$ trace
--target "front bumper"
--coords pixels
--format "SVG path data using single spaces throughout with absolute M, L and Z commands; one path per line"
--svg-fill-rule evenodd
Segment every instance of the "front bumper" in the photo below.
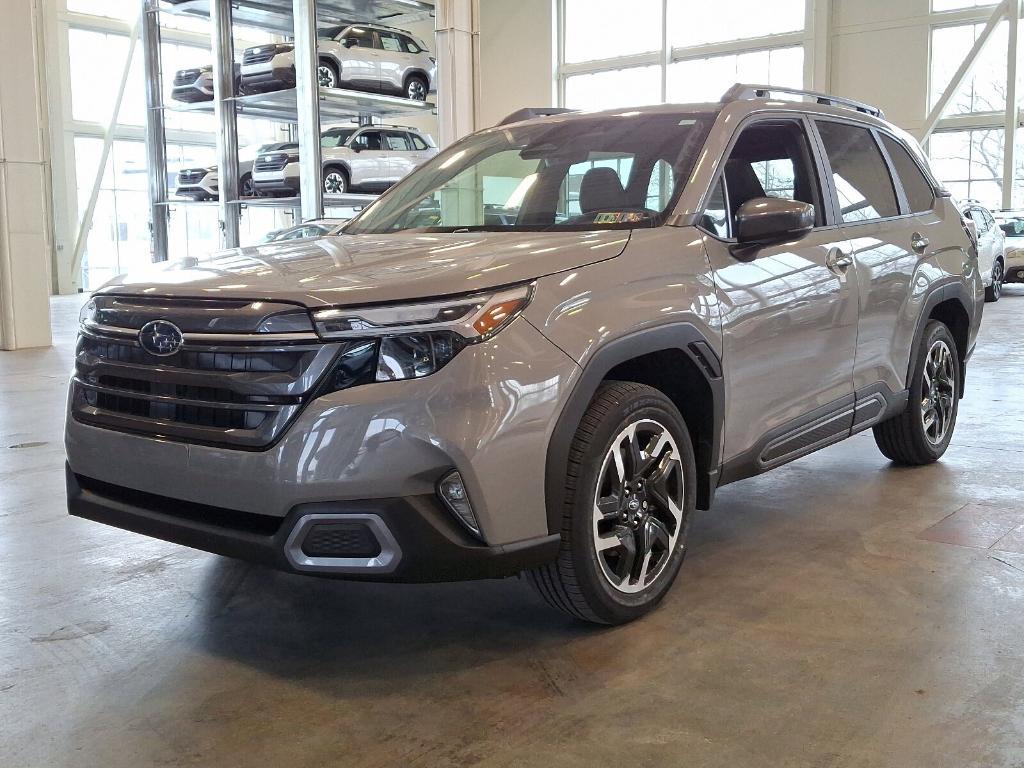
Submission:
M 271 63 L 250 65 L 241 67 L 241 89 L 247 94 L 267 92 L 287 89 L 296 87 L 296 75 L 294 65 L 290 63 L 284 64 L 277 64 Z
M 210 101 L 214 99 L 212 88 L 207 88 L 202 81 L 197 80 L 195 83 L 181 86 L 176 86 L 172 89 L 171 98 L 176 101 L 186 103 L 196 103 Z
M 267 194 L 298 194 L 301 188 L 299 163 L 288 163 L 284 169 L 277 171 L 253 172 L 253 183 L 257 192 Z
M 119 431 L 67 418 L 65 438 L 70 472 L 87 482 L 87 505 L 73 485 L 69 485 L 72 513 L 208 550 L 302 571 L 281 558 L 284 550 L 278 531 L 292 531 L 298 517 L 314 505 L 339 514 L 378 514 L 391 528 L 406 558 L 422 530 L 406 518 L 421 518 L 463 547 L 446 550 L 451 566 L 428 560 L 440 579 L 474 577 L 473 560 L 490 560 L 547 538 L 549 531 L 544 487 L 546 451 L 560 408 L 580 373 L 577 365 L 521 317 L 492 340 L 467 347 L 439 372 L 421 379 L 357 386 L 310 400 L 276 442 L 262 450 L 242 450 Z M 199 520 L 224 513 L 275 528 L 254 543 L 247 533 L 229 525 L 224 530 L 166 534 L 151 520 L 162 508 L 197 508 Z M 436 483 L 454 467 L 462 474 L 483 537 L 481 542 L 461 530 L 459 521 L 436 502 Z M 130 501 L 135 492 L 156 498 L 159 504 Z M 158 516 L 155 520 L 180 532 L 181 524 Z M 367 578 L 392 578 L 387 573 L 364 571 Z M 400 569 L 394 578 L 408 578 Z
M 458 528 L 432 495 L 399 498 L 298 505 L 283 518 L 273 518 L 176 500 L 115 486 L 77 475 L 67 466 L 66 475 L 69 514 L 182 545 L 267 566 L 289 572 L 358 580 L 410 582 L 433 582 L 506 577 L 553 561 L 557 556 L 561 537 L 548 535 L 506 546 L 485 546 Z M 322 540 L 312 540 L 318 525 L 347 526 L 346 533 L 359 532 L 344 539 L 340 549 L 326 552 Z

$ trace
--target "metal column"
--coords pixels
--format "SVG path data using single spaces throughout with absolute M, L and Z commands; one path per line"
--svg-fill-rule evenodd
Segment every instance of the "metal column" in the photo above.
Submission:
M 217 143 L 219 198 L 219 213 L 221 232 L 221 245 L 225 248 L 237 248 L 240 243 L 240 205 L 236 202 L 239 197 L 239 178 L 237 120 L 234 102 L 234 53 L 231 0 L 211 0 L 210 9 L 213 50 L 214 106 L 218 132 Z
M 1020 9 L 1020 0 L 1011 0 L 1007 10 L 1009 32 L 1008 41 L 1005 124 L 1004 137 L 1004 162 L 1001 206 L 1005 209 L 1013 208 L 1013 192 L 1017 156 L 1016 141 L 1019 126 L 1018 95 L 1019 35 Z
M 321 218 L 323 214 L 322 155 L 320 140 L 319 88 L 317 74 L 318 63 L 317 48 L 317 23 L 316 0 L 293 0 L 297 116 L 300 153 L 300 166 L 301 212 L 304 221 Z
M 153 262 L 168 260 L 168 187 L 166 169 L 166 142 L 163 103 L 163 94 L 160 33 L 158 0 L 141 0 L 143 5 L 141 40 L 143 48 L 144 72 L 148 118 L 146 124 L 145 138 L 148 174 L 148 185 L 150 208 L 151 254 Z

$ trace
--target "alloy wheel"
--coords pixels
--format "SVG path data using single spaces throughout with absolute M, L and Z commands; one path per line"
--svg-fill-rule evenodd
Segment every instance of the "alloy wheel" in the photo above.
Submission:
M 333 88 L 336 87 L 336 77 L 334 72 L 328 65 L 319 65 L 317 70 L 318 84 L 321 87 Z
M 332 171 L 325 175 L 324 182 L 324 192 L 328 194 L 343 194 L 347 191 L 345 178 L 340 172 Z
M 993 274 L 992 291 L 994 298 L 998 299 L 1001 295 L 1002 286 L 1004 274 L 1003 267 L 1001 263 L 997 261 L 993 269 Z
M 593 508 L 593 539 L 602 574 L 613 588 L 623 593 L 637 593 L 651 586 L 665 570 L 675 551 L 680 534 L 684 527 L 685 490 L 684 473 L 677 444 L 668 429 L 654 420 L 640 420 L 628 426 L 617 435 L 606 455 L 600 472 Z
M 925 362 L 922 386 L 921 413 L 925 436 L 932 445 L 941 445 L 952 424 L 954 416 L 954 404 L 956 381 L 953 355 L 945 340 L 939 339 L 932 344 Z
M 422 81 L 415 79 L 409 81 L 407 88 L 407 97 L 413 100 L 422 101 L 426 101 L 426 88 Z

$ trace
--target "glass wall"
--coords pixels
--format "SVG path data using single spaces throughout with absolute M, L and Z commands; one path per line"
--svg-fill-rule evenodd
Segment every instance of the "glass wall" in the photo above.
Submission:
M 719 0 L 712 11 L 696 7 L 692 0 L 634 0 L 625 9 L 619 0 L 558 0 L 563 53 L 558 72 L 562 106 L 580 109 L 603 109 L 664 102 L 716 101 L 735 82 L 763 83 L 799 88 L 804 86 L 804 42 L 807 7 L 805 0 Z

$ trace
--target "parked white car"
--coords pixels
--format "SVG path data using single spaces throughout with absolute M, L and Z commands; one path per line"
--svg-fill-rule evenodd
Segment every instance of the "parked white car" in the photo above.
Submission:
M 1000 297 L 1005 274 L 1004 247 L 1005 236 L 1003 230 L 998 226 L 992 213 L 977 201 L 968 200 L 961 203 L 960 208 L 963 215 L 968 217 L 974 222 L 977 234 L 979 267 L 985 288 L 985 298 L 987 302 L 996 302 Z
M 312 220 L 268 233 L 263 242 L 270 243 L 321 237 L 337 234 L 341 227 L 350 219 L 336 218 L 325 218 Z
M 396 126 L 336 127 L 325 131 L 321 135 L 322 159 L 322 181 L 325 194 L 344 194 L 348 192 L 382 192 L 438 153 L 438 149 L 430 136 L 415 129 Z M 300 187 L 300 168 L 298 148 L 292 144 L 293 150 L 263 152 L 257 157 L 253 170 L 254 187 L 258 194 L 277 195 L 297 195 Z
M 177 186 L 174 194 L 198 201 L 219 199 L 219 175 L 217 166 L 190 168 L 179 170 L 177 177 Z M 256 195 L 253 185 L 252 175 L 253 161 L 239 162 L 239 197 L 251 197 Z
M 1005 237 L 1003 253 L 1004 261 L 1004 268 L 1003 283 L 1024 283 L 1024 210 L 1009 210 L 994 212 L 995 219 Z

